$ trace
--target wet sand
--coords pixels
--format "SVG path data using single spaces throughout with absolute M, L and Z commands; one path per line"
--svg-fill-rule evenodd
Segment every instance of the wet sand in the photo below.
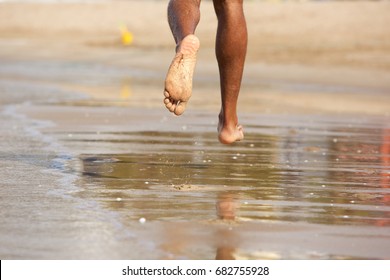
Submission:
M 389 3 L 333 3 L 271 4 L 248 2 L 247 11 L 252 36 L 243 88 L 240 97 L 240 119 L 246 131 L 245 141 L 229 146 L 219 145 L 216 134 L 217 114 L 219 105 L 218 80 L 211 39 L 215 21 L 210 3 L 204 2 L 199 37 L 204 38 L 196 73 L 194 95 L 185 114 L 178 118 L 168 113 L 162 103 L 162 87 L 166 69 L 172 57 L 171 39 L 166 26 L 154 41 L 145 34 L 144 18 L 161 18 L 150 24 L 164 26 L 165 3 L 136 1 L 132 3 L 98 4 L 0 4 L 0 144 L 1 148 L 0 175 L 0 255 L 1 259 L 387 259 L 390 251 L 390 100 L 388 30 L 382 25 L 389 22 Z M 120 46 L 117 32 L 109 29 L 121 19 L 132 25 L 137 41 L 130 47 Z M 24 21 L 20 8 L 33 7 L 40 16 L 38 20 Z M 149 9 L 151 14 L 128 17 L 124 10 Z M 319 45 L 317 40 L 325 38 L 332 28 L 331 40 Z M 333 22 L 322 22 L 332 12 Z M 287 29 L 289 20 L 295 20 L 296 25 Z M 309 20 L 317 29 L 305 28 Z M 291 40 L 292 35 L 300 35 L 301 41 Z M 69 14 L 75 15 L 71 22 L 65 20 Z M 353 30 L 360 30 L 360 36 L 354 35 Z

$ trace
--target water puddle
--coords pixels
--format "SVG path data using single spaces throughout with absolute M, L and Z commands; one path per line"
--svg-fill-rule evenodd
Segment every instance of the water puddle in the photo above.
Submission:
M 299 258 L 389 258 L 390 249 L 390 129 L 384 124 L 369 122 L 346 123 L 342 120 L 335 119 L 324 121 L 313 119 L 308 123 L 304 118 L 295 120 L 269 117 L 266 121 L 255 120 L 247 126 L 246 141 L 229 147 L 221 145 L 215 140 L 215 132 L 166 132 L 162 131 L 102 132 L 98 138 L 95 133 L 80 133 L 67 141 L 68 145 L 93 146 L 93 150 L 116 150 L 124 149 L 127 153 L 85 153 L 80 155 L 70 168 L 80 175 L 79 184 L 83 189 L 78 195 L 83 198 L 96 200 L 106 208 L 118 214 L 125 228 L 138 234 L 138 238 L 150 242 L 155 246 L 156 258 L 208 259 L 213 258 L 258 258 L 262 259 Z M 129 254 L 131 258 L 143 258 Z

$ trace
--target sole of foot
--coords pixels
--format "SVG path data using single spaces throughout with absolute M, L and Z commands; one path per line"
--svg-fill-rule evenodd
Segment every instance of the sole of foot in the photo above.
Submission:
M 185 37 L 179 45 L 175 57 L 174 57 L 170 66 L 165 80 L 164 99 L 164 104 L 168 110 L 176 115 L 181 115 L 185 111 L 188 101 L 192 94 L 192 83 L 196 62 L 196 58 L 200 45 L 199 39 L 194 35 L 192 34 Z

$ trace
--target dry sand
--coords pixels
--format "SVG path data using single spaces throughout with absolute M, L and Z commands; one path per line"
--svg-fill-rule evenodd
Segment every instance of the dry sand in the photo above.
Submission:
M 374 2 L 337 2 L 271 3 L 260 1 L 246 1 L 245 6 L 250 38 L 241 106 L 241 110 L 281 112 L 309 112 L 328 111 L 380 114 L 389 113 L 390 66 L 390 3 L 386 1 Z M 5 3 L 0 4 L 0 59 L 55 60 L 96 62 L 119 66 L 151 70 L 158 78 L 154 81 L 157 90 L 162 82 L 173 52 L 173 40 L 166 22 L 166 3 L 162 1 L 136 1 L 126 2 L 118 1 L 110 3 L 35 4 Z M 194 95 L 192 103 L 197 107 L 218 109 L 218 78 L 213 47 L 217 21 L 210 1 L 204 1 L 201 8 L 202 18 L 197 31 L 202 47 L 200 51 L 195 91 L 213 93 L 211 102 L 205 104 L 202 94 Z M 121 46 L 119 28 L 124 23 L 134 35 L 134 44 L 130 47 Z M 96 96 L 107 95 L 107 89 L 96 88 L 82 89 Z M 156 99 L 149 102 L 148 107 L 160 106 L 160 95 L 156 95 Z M 199 82 L 210 78 L 214 83 L 211 88 Z M 336 107 L 333 96 L 329 97 L 329 92 L 336 93 L 339 100 Z M 385 93 L 380 96 L 370 97 L 373 93 Z M 365 96 L 355 92 L 367 93 Z
M 271 63 L 313 64 L 362 67 L 366 68 L 390 70 L 390 3 L 386 1 L 374 2 L 341 2 L 265 3 L 261 1 L 246 1 L 245 8 L 250 37 L 249 62 L 257 61 Z M 166 1 L 132 1 L 94 4 L 22 4 L 2 3 L 0 11 L 0 37 L 5 38 L 36 39 L 45 40 L 49 43 L 77 47 L 81 44 L 93 46 L 109 46 L 117 41 L 118 27 L 125 23 L 135 35 L 135 46 L 147 48 L 165 47 L 172 48 L 172 38 L 166 20 Z M 201 8 L 202 18 L 197 33 L 201 40 L 202 47 L 211 48 L 214 44 L 216 20 L 211 3 L 204 1 Z

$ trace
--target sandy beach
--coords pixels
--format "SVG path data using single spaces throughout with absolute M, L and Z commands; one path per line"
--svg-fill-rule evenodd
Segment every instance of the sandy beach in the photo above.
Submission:
M 247 91 L 253 96 L 251 87 L 272 86 L 266 90 L 260 90 L 256 96 L 260 101 L 254 110 L 258 111 L 258 105 L 265 104 L 268 109 L 272 108 L 276 110 L 311 109 L 315 112 L 323 110 L 333 111 L 340 109 L 323 94 L 324 88 L 344 93 L 340 98 L 340 103 L 350 103 L 342 109 L 357 112 L 388 113 L 383 97 L 369 98 L 372 104 L 366 106 L 368 100 L 362 100 L 363 107 L 356 103 L 355 93 L 357 87 L 364 91 L 385 93 L 389 92 L 390 51 L 388 2 L 346 2 L 270 3 L 259 1 L 249 1 L 245 6 L 250 39 L 243 91 Z M 117 66 L 129 69 L 148 72 L 149 84 L 160 85 L 172 56 L 172 38 L 166 20 L 166 2 L 140 1 L 120 2 L 89 4 L 35 4 L 1 3 L 0 16 L 1 58 L 6 61 L 11 59 L 41 61 L 65 60 Z M 213 106 L 195 98 L 205 92 L 204 87 L 210 85 L 209 91 L 217 91 L 218 72 L 214 56 L 214 44 L 216 20 L 211 3 L 205 1 L 202 6 L 202 20 L 197 30 L 202 45 L 197 66 L 197 81 L 204 81 L 194 88 L 201 93 L 194 95 L 195 105 Z M 131 47 L 122 47 L 119 27 L 125 24 L 135 37 Z M 283 92 L 289 90 L 299 93 L 305 100 L 305 105 L 295 96 L 291 98 Z M 317 94 L 304 94 L 299 85 L 310 85 Z M 242 98 L 240 102 L 243 109 L 254 102 L 251 98 Z M 95 91 L 89 89 L 88 94 L 103 95 L 99 88 Z M 212 94 L 216 99 L 209 102 L 218 106 L 218 94 Z M 159 103 L 148 102 L 147 106 L 159 106 Z
M 166 19 L 166 1 L 144 1 L 140 0 L 93 3 L 0 3 L 0 222 L 0 259 L 389 259 L 390 197 L 390 1 L 367 2 L 280 2 L 246 1 L 245 8 L 249 32 L 249 45 L 242 90 L 239 101 L 239 115 L 246 132 L 244 141 L 230 146 L 219 144 L 216 133 L 217 117 L 220 104 L 218 72 L 214 54 L 214 41 L 217 22 L 211 1 L 203 1 L 197 34 L 201 42 L 192 98 L 184 116 L 174 118 L 162 104 L 164 78 L 174 53 L 174 44 Z M 124 46 L 121 41 L 120 26 L 126 26 L 134 38 L 133 44 Z

